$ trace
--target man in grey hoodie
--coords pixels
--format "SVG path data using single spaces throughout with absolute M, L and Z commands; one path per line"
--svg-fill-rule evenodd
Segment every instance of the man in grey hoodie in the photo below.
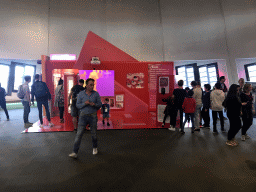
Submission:
M 91 133 L 92 137 L 93 149 L 93 155 L 95 155 L 98 153 L 97 146 L 97 134 L 96 136 L 97 128 L 97 119 L 98 121 L 97 115 L 97 111 L 101 108 L 102 104 L 99 93 L 93 90 L 95 80 L 90 78 L 86 80 L 86 90 L 82 91 L 78 94 L 76 106 L 80 111 L 78 126 L 78 128 L 73 149 L 73 153 L 69 154 L 69 156 L 73 158 L 77 158 L 77 154 L 80 147 L 81 142 L 83 134 L 86 128 L 87 124 L 91 125 L 90 126 Z
M 225 98 L 225 94 L 221 89 L 221 82 L 220 84 L 219 82 L 215 84 L 215 90 L 212 91 L 210 95 L 211 107 L 212 111 L 213 125 L 213 133 L 218 133 L 216 126 L 217 120 L 217 113 L 218 113 L 220 118 L 221 128 L 222 132 L 225 132 L 224 127 L 223 109 L 223 108 L 222 104 Z

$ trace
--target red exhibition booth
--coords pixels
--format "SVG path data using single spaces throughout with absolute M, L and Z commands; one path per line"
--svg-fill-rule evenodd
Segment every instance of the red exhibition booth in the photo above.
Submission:
M 102 125 L 102 117 L 101 110 L 98 111 L 98 130 L 115 129 L 127 129 L 150 128 L 162 128 L 162 123 L 164 115 L 163 112 L 167 103 L 162 102 L 162 99 L 171 96 L 174 88 L 173 62 L 139 62 L 128 58 L 127 61 L 121 61 L 122 57 L 118 59 L 120 61 L 103 61 L 99 64 L 91 64 L 88 59 L 93 53 L 84 50 L 88 41 L 88 36 L 77 61 L 70 61 L 50 60 L 49 56 L 42 56 L 42 81 L 46 82 L 52 96 L 50 104 L 51 116 L 54 127 L 49 127 L 46 118 L 44 118 L 44 128 L 39 128 L 39 122 L 35 123 L 32 127 L 25 130 L 24 132 L 44 132 L 67 131 L 73 131 L 74 129 L 70 112 L 70 108 L 68 108 L 68 96 L 73 85 L 77 84 L 79 79 L 95 78 L 95 88 L 99 93 L 103 104 L 105 98 L 109 98 L 110 110 L 110 126 Z M 54 105 L 54 91 L 60 78 L 64 79 L 65 105 L 64 117 L 65 122 L 60 124 L 58 110 Z M 168 119 L 164 128 L 169 128 Z M 86 60 L 84 52 L 90 55 Z M 100 55 L 100 58 L 104 56 Z

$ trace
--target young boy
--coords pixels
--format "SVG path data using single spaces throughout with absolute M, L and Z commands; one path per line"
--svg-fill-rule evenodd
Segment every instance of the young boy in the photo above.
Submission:
M 167 116 L 170 116 L 170 119 L 173 115 L 172 116 L 174 109 L 174 95 L 172 95 L 172 96 L 162 100 L 163 102 L 167 102 L 167 105 L 164 112 L 165 115 L 163 121 L 162 127 L 164 127 Z
M 194 98 L 193 99 L 193 94 L 194 94 L 193 90 L 189 90 L 188 93 L 188 97 L 185 98 L 182 106 L 183 109 L 185 114 L 185 119 L 184 124 L 185 126 L 186 121 L 190 118 L 192 122 L 192 128 L 191 132 L 194 133 L 195 128 L 194 123 L 194 113 L 196 109 L 196 102 Z M 181 133 L 183 134 L 185 133 L 184 131 L 184 127 L 182 131 L 181 129 Z
M 110 107 L 108 103 L 109 103 L 109 99 L 107 98 L 106 98 L 103 105 L 102 106 L 103 121 L 102 122 L 104 126 L 105 122 L 104 120 L 106 117 L 107 121 L 107 126 L 110 126 L 109 121 L 109 111 Z
M 210 118 L 209 114 L 210 102 L 210 95 L 211 85 L 209 84 L 205 84 L 204 87 L 205 92 L 203 94 L 203 108 L 201 113 L 202 115 L 203 121 L 204 119 L 204 123 L 203 127 L 205 128 L 208 128 L 209 130 L 210 126 Z

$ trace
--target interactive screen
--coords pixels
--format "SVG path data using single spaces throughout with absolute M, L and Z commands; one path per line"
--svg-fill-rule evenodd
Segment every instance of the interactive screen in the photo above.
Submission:
M 79 70 L 79 73 L 80 79 L 84 79 L 85 80 L 89 78 L 91 78 L 95 80 L 95 83 L 94 90 L 98 92 L 100 96 L 114 96 L 114 70 Z

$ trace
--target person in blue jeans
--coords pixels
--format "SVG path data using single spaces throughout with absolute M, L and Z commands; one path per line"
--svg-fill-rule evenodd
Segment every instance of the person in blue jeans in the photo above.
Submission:
M 43 122 L 42 109 L 42 105 L 44 105 L 48 122 L 49 123 L 48 126 L 53 127 L 54 125 L 51 121 L 49 109 L 48 100 L 51 100 L 51 95 L 49 90 L 45 82 L 39 81 L 39 74 L 36 74 L 35 77 L 35 82 L 32 86 L 32 92 L 31 90 L 32 99 L 31 97 L 32 105 L 34 105 L 34 96 L 36 97 L 37 105 L 39 113 L 40 125 L 39 127 L 42 128 L 44 127 Z
M 95 155 L 98 153 L 97 146 L 97 123 L 98 119 L 97 116 L 97 112 L 102 106 L 102 104 L 99 93 L 93 90 L 95 80 L 89 77 L 86 81 L 86 90 L 82 91 L 78 94 L 77 101 L 76 105 L 79 110 L 80 108 L 80 113 L 79 117 L 78 128 L 73 149 L 73 152 L 68 156 L 72 158 L 77 158 L 77 154 L 79 150 L 83 134 L 86 129 L 87 124 L 89 124 L 92 137 L 93 151 L 93 155 Z
M 29 85 L 28 85 L 31 81 L 31 76 L 25 76 L 24 79 L 25 79 L 25 83 L 22 86 L 22 87 L 24 94 L 25 94 L 23 99 L 21 100 L 24 107 L 23 119 L 24 121 L 24 127 L 27 128 L 31 127 L 33 124 L 34 123 L 30 123 L 28 119 L 29 117 L 31 102 L 30 96 L 30 92 Z

